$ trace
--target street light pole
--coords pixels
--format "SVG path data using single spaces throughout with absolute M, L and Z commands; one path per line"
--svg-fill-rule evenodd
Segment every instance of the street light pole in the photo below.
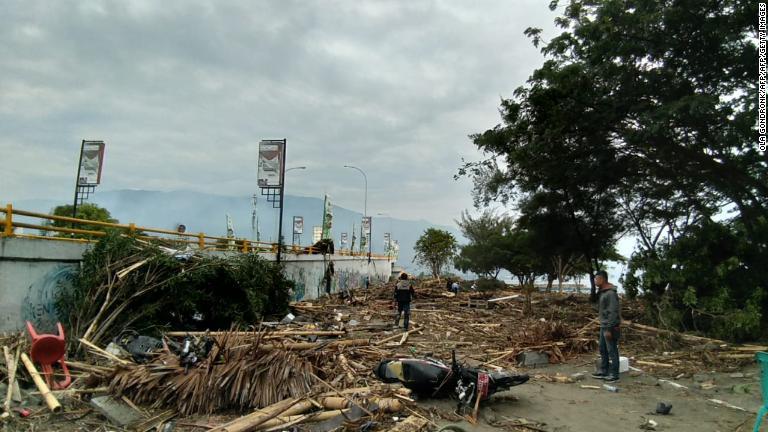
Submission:
M 367 217 L 367 192 L 368 190 L 367 177 L 364 171 L 356 166 L 344 165 L 345 169 L 346 168 L 354 169 L 358 171 L 363 175 L 365 184 L 365 192 L 364 211 L 364 216 Z
M 292 170 L 304 170 L 308 167 L 304 166 L 300 166 L 296 167 L 286 168 L 285 173 Z M 295 243 L 295 232 L 292 236 L 292 244 Z
M 297 167 L 294 167 L 283 170 L 282 175 L 281 185 L 280 192 L 280 213 L 279 217 L 278 240 L 277 263 L 279 264 L 281 260 L 282 244 L 283 244 L 282 239 L 283 211 L 285 206 L 284 196 L 285 182 L 285 174 L 289 171 L 299 169 L 306 169 L 306 166 L 301 166 Z M 285 145 L 284 143 L 283 158 L 283 166 L 284 168 L 286 150 L 285 149 Z
M 349 168 L 357 170 L 363 175 L 363 180 L 365 180 L 365 203 L 363 207 L 363 217 L 368 218 L 368 177 L 363 170 L 355 166 L 351 165 L 344 165 L 344 168 Z M 370 238 L 367 239 L 368 243 L 368 262 L 371 262 L 371 253 L 373 246 L 373 221 L 368 220 L 368 230 L 370 234 Z
M 387 246 L 387 255 L 389 258 L 391 251 L 392 239 L 393 235 L 392 228 L 392 216 L 388 213 L 377 213 L 377 216 L 381 216 L 389 218 L 389 240 Z
M 364 210 L 364 217 L 366 218 L 368 217 L 367 212 L 367 195 L 368 189 L 367 176 L 365 172 L 361 169 L 355 166 L 348 165 L 344 165 L 345 169 L 346 168 L 354 169 L 358 171 L 363 175 L 365 183 L 365 187 Z M 372 245 L 372 222 L 369 223 L 370 238 L 367 240 L 369 244 L 369 250 L 368 257 L 369 263 L 371 259 Z
M 280 205 L 278 235 L 278 246 L 276 260 L 277 265 L 279 266 L 281 262 L 282 242 L 282 233 L 283 215 L 285 204 L 284 200 L 285 180 L 285 172 L 286 174 L 285 164 L 287 152 L 287 140 L 283 138 L 282 151 L 280 188 L 279 195 Z

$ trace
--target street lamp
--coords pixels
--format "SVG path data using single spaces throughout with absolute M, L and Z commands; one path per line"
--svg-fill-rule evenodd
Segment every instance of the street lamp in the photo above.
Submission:
M 344 165 L 345 168 L 353 169 L 359 171 L 363 175 L 365 183 L 365 187 L 364 210 L 364 217 L 366 218 L 368 217 L 367 212 L 367 190 L 368 192 L 367 176 L 365 172 L 361 169 L 355 166 L 348 165 Z M 369 222 L 370 239 L 368 239 L 369 246 L 369 250 L 368 257 L 370 263 L 372 248 L 372 227 Z
M 285 169 L 284 174 L 292 170 L 304 170 L 308 167 L 304 166 L 296 166 L 298 167 L 293 167 Z M 279 239 L 278 243 L 282 245 L 282 234 L 279 234 Z M 282 219 L 281 217 L 280 223 L 280 227 L 279 232 L 282 233 Z M 281 206 L 284 207 L 284 204 L 281 200 Z M 282 182 L 285 183 L 285 180 Z M 285 186 L 284 184 L 283 187 Z
M 387 217 L 389 220 L 389 240 L 387 244 L 387 254 L 388 258 L 390 256 L 392 240 L 392 217 L 389 213 L 385 213 L 379 212 L 381 213 L 377 213 L 377 216 Z

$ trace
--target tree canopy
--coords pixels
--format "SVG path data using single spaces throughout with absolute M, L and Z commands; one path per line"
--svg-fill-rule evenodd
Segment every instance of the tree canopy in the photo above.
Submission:
M 528 28 L 526 33 L 545 56 L 545 62 L 533 72 L 527 82 L 500 103 L 501 123 L 470 138 L 488 158 L 465 164 L 458 173 L 474 178 L 476 205 L 497 201 L 514 203 L 532 223 L 554 226 L 553 221 L 567 221 L 560 233 L 568 250 L 577 251 L 591 274 L 609 259 L 616 241 L 628 233 L 638 238 L 638 247 L 629 267 L 635 289 L 652 291 L 659 302 L 667 285 L 675 308 L 691 307 L 682 300 L 691 286 L 698 305 L 708 303 L 701 298 L 720 299 L 721 308 L 710 307 L 712 313 L 726 317 L 729 306 L 749 298 L 768 316 L 766 279 L 747 278 L 755 284 L 745 288 L 755 296 L 747 297 L 731 283 L 714 290 L 692 285 L 693 275 L 680 279 L 665 272 L 645 272 L 673 257 L 682 262 L 691 259 L 677 253 L 683 244 L 706 248 L 714 232 L 721 238 L 740 239 L 728 259 L 705 253 L 702 271 L 718 268 L 731 258 L 749 272 L 766 267 L 766 244 L 763 239 L 768 223 L 768 158 L 757 147 L 757 67 L 756 27 L 757 3 L 732 0 L 683 0 L 672 2 L 624 0 L 569 0 L 556 21 L 562 32 L 546 42 L 540 29 Z M 550 6 L 554 11 L 560 3 L 554 0 Z
M 415 253 L 414 262 L 429 268 L 433 276 L 438 278 L 442 271 L 452 260 L 456 254 L 458 247 L 458 243 L 452 234 L 446 231 L 433 228 L 428 228 L 417 241 L 414 247 Z
M 92 203 L 85 203 L 78 205 L 76 218 L 94 221 L 113 223 L 120 223 L 117 219 L 113 218 L 108 210 Z M 70 203 L 69 205 L 60 205 L 54 208 L 49 214 L 56 216 L 72 217 L 73 207 Z M 100 225 L 78 224 L 75 228 L 84 230 L 95 231 L 105 231 L 108 229 Z M 50 226 L 62 228 L 71 228 L 72 224 L 69 222 L 59 221 L 51 221 Z M 93 236 L 85 234 L 76 234 L 75 237 L 80 238 L 89 238 Z M 64 233 L 56 233 L 56 236 L 70 237 L 70 234 Z
M 487 210 L 478 216 L 473 218 L 468 212 L 464 212 L 457 223 L 468 243 L 460 247 L 459 253 L 454 260 L 454 267 L 463 272 L 469 271 L 487 278 L 496 279 L 508 260 L 508 252 L 504 238 L 512 229 L 512 220 L 508 217 L 495 215 L 491 210 Z

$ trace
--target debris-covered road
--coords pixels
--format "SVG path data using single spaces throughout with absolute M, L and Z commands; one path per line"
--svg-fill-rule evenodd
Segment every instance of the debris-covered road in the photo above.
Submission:
M 575 431 L 630 430 L 718 431 L 747 430 L 760 402 L 757 370 L 750 358 L 759 346 L 734 347 L 711 339 L 668 333 L 639 323 L 644 313 L 639 303 L 623 301 L 625 328 L 621 354 L 629 357 L 632 370 L 623 374 L 616 393 L 603 389 L 602 382 L 588 377 L 594 369 L 596 342 L 595 313 L 586 295 L 534 294 L 531 300 L 532 314 L 524 314 L 525 295 L 517 290 L 449 293 L 440 281 L 417 282 L 409 332 L 394 326 L 393 285 L 383 285 L 355 293 L 353 298 L 341 299 L 335 296 L 317 301 L 291 304 L 292 314 L 281 322 L 264 322 L 249 329 L 209 332 L 188 332 L 181 328 L 168 332 L 146 358 L 137 359 L 118 346 L 100 347 L 83 340 L 88 355 L 70 361 L 74 384 L 66 390 L 52 392 L 65 407 L 61 413 L 50 413 L 23 369 L 17 374 L 24 390 L 13 407 L 29 409 L 27 418 L 13 410 L 2 423 L 5 430 L 118 430 L 209 431 L 296 430 L 404 431 L 436 430 L 447 424 L 464 424 L 467 430 Z M 372 371 L 383 358 L 436 358 L 449 365 L 453 351 L 462 367 L 529 375 L 531 380 L 457 411 L 451 387 L 438 398 L 427 398 L 398 384 L 383 384 Z M 28 351 L 27 338 L 15 335 L 2 339 L 9 350 Z M 673 404 L 670 415 L 651 414 L 660 401 Z M 117 402 L 104 408 L 101 397 L 111 395 Z M 131 418 L 121 425 L 118 412 Z M 4 383 L 9 368 L 0 368 Z

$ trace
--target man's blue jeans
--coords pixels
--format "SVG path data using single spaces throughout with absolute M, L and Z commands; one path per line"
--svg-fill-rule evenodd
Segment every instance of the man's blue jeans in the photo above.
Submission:
M 409 326 L 410 308 L 410 302 L 398 302 L 398 313 L 396 319 L 396 323 L 395 321 L 396 326 L 399 326 L 401 312 L 404 316 L 404 327 L 407 331 Z
M 620 337 L 620 329 L 601 328 L 600 333 L 599 346 L 601 358 L 601 373 L 618 378 L 619 376 L 619 357 L 618 344 Z M 610 331 L 613 337 L 609 340 L 605 338 L 605 333 Z

